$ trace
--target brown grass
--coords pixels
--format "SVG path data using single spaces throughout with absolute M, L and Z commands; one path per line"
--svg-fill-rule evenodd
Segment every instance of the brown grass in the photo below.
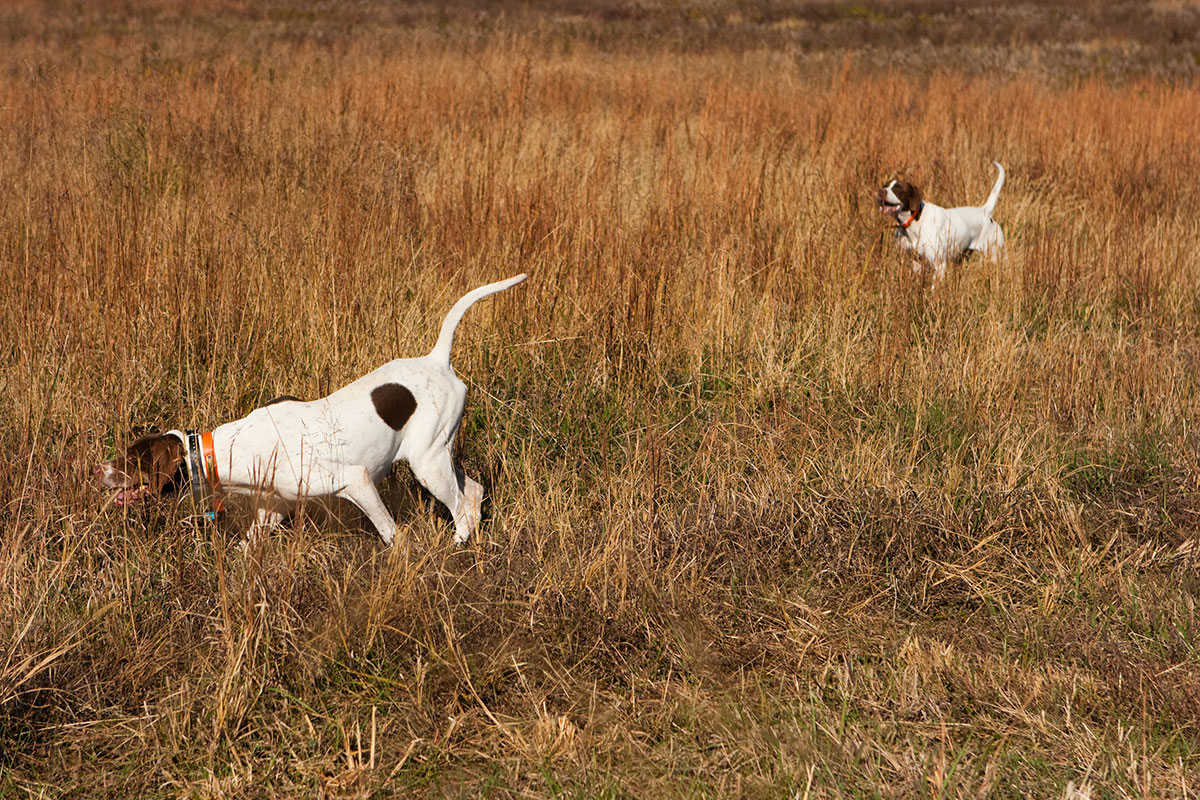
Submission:
M 17 5 L 0 12 L 0 346 L 0 524 L 0 797 L 736 796 L 1191 797 L 1200 785 L 1197 577 L 1200 284 L 1195 7 L 1187 4 L 865 4 L 528 6 Z M 447 307 L 467 288 L 523 271 L 533 279 L 473 310 L 461 329 L 453 362 L 470 388 L 460 456 L 488 491 L 490 519 L 465 551 L 451 548 L 451 526 L 403 467 L 386 487 L 404 544 L 388 552 L 348 508 L 316 509 L 245 554 L 237 509 L 213 526 L 173 500 L 121 515 L 91 486 L 90 467 L 146 428 L 213 427 L 280 393 L 316 397 L 393 357 L 425 352 Z M 1011 244 L 1006 263 L 967 262 L 933 291 L 913 277 L 872 203 L 879 181 L 901 171 L 948 205 L 983 200 L 996 158 L 1010 171 L 997 211 Z

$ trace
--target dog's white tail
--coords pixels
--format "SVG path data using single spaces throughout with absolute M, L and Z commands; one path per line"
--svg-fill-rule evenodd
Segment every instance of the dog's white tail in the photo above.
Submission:
M 999 194 L 1005 182 L 1005 169 L 997 162 L 993 161 L 994 166 L 998 169 L 999 173 L 998 177 L 986 201 L 982 207 L 989 218 L 992 214 L 998 199 Z
M 480 287 L 468 293 L 456 302 L 443 321 L 438 339 L 429 357 L 449 364 L 450 354 L 456 328 L 468 309 L 480 299 L 505 290 L 526 280 L 527 274 L 523 273 L 511 278 Z

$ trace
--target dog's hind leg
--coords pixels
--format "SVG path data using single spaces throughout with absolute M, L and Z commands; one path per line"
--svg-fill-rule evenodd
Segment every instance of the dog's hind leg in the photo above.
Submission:
M 453 542 L 458 545 L 465 544 L 479 523 L 483 491 L 481 485 L 463 475 L 461 484 L 449 451 L 445 449 L 436 449 L 428 452 L 419 458 L 409 460 L 410 466 L 420 483 L 448 508 L 454 520 L 456 531 Z
M 398 527 L 380 497 L 377 489 L 366 467 L 355 466 L 346 468 L 345 474 L 347 482 L 344 488 L 337 492 L 337 496 L 344 498 L 355 504 L 371 521 L 385 544 L 392 546 Z
M 1002 255 L 1005 239 L 1002 229 L 995 221 L 989 220 L 976 238 L 971 244 L 969 249 L 989 258 L 998 258 Z

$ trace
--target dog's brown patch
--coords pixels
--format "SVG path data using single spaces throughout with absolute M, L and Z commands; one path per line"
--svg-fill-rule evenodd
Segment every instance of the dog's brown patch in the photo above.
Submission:
M 402 429 L 415 410 L 416 406 L 416 401 L 410 390 L 400 384 L 388 383 L 377 387 L 370 393 L 376 412 L 389 426 L 398 431 Z
M 271 400 L 265 403 L 262 407 L 267 407 L 279 403 L 292 401 L 301 402 L 305 402 L 297 397 L 289 395 L 282 395 Z

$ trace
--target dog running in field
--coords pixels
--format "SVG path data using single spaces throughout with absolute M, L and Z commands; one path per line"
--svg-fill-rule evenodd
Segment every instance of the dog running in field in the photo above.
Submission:
M 1005 171 L 999 163 L 993 162 L 1000 173 L 984 205 L 946 208 L 925 201 L 919 188 L 908 181 L 893 180 L 883 185 L 878 192 L 879 211 L 896 219 L 895 235 L 898 242 L 915 257 L 918 271 L 926 264 L 932 268 L 935 282 L 943 277 L 948 263 L 958 261 L 971 252 L 977 251 L 991 257 L 999 257 L 1004 245 L 1004 233 L 992 216 L 998 198 L 1005 181 Z
M 452 446 L 463 416 L 466 388 L 449 363 L 455 329 L 468 309 L 478 300 L 520 284 L 528 275 L 523 274 L 478 288 L 462 297 L 444 318 L 436 344 L 428 356 L 393 360 L 322 399 L 306 402 L 290 397 L 279 398 L 243 417 L 202 434 L 177 430 L 145 436 L 132 443 L 123 454 L 100 465 L 96 473 L 102 487 L 118 490 L 112 502 L 125 507 L 164 490 L 189 484 L 196 494 L 210 493 L 218 507 L 222 493 L 252 496 L 256 515 L 255 529 L 278 526 L 300 497 L 335 496 L 349 500 L 366 514 L 386 544 L 392 544 L 398 527 L 375 489 L 397 460 L 406 460 L 420 483 L 450 510 L 455 526 L 454 543 L 464 544 L 479 523 L 483 487 L 461 473 L 452 460 Z

